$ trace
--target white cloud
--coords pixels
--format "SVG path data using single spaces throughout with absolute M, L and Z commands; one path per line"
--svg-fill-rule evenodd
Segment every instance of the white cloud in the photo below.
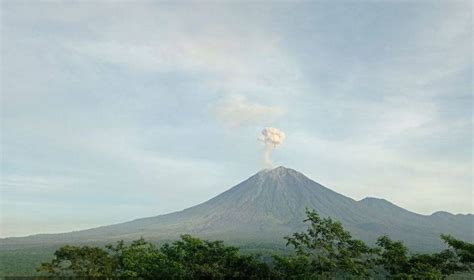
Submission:
M 122 66 L 134 71 L 145 71 L 149 74 L 156 74 L 169 72 L 190 74 L 199 78 L 199 85 L 204 87 L 204 91 L 217 96 L 224 95 L 218 101 L 210 104 L 211 110 L 219 120 L 233 127 L 244 125 L 267 125 L 285 114 L 287 110 L 280 106 L 270 105 L 253 101 L 276 99 L 281 103 L 288 99 L 294 98 L 303 92 L 301 88 L 301 74 L 296 64 L 280 46 L 280 38 L 272 33 L 262 32 L 257 29 L 244 33 L 240 29 L 230 26 L 226 27 L 236 32 L 230 32 L 226 28 L 213 26 L 208 22 L 199 22 L 206 27 L 207 32 L 196 34 L 175 26 L 164 29 L 158 27 L 151 36 L 134 38 L 134 40 L 84 40 L 76 41 L 66 44 L 65 48 L 76 54 L 90 59 L 94 61 Z M 184 19 L 186 24 L 192 24 L 193 19 Z
M 286 112 L 286 110 L 277 106 L 271 106 L 254 103 L 249 102 L 244 96 L 232 96 L 212 107 L 212 110 L 219 120 L 233 127 L 244 125 L 265 125 L 283 116 Z
M 217 26 L 211 21 L 185 17 L 178 15 L 164 26 L 156 26 L 151 30 L 130 34 L 134 31 L 128 25 L 124 25 L 121 18 L 110 19 L 117 25 L 122 27 L 120 34 L 110 39 L 107 33 L 103 33 L 99 30 L 94 30 L 99 34 L 93 39 L 77 39 L 65 44 L 64 47 L 75 54 L 88 58 L 96 62 L 109 63 L 136 70 L 153 73 L 176 72 L 191 74 L 200 77 L 200 83 L 205 84 L 211 92 L 221 94 L 255 96 L 277 96 L 281 97 L 294 96 L 301 93 L 300 85 L 302 77 L 300 69 L 281 45 L 281 37 L 273 33 L 269 33 L 259 28 L 254 28 L 250 31 L 245 31 L 226 21 L 222 26 Z M 207 31 L 196 33 L 182 26 L 200 25 L 202 30 Z

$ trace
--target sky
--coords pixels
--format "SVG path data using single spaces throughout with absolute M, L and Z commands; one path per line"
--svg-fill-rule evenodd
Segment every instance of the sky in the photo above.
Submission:
M 367 197 L 383 198 L 411 211 L 427 215 L 440 210 L 455 213 L 473 213 L 473 106 L 472 1 L 318 1 L 206 2 L 184 1 L 37 1 L 1 0 L 1 146 L 0 237 L 78 230 L 176 211 L 205 201 L 239 183 L 263 168 L 264 145 L 257 139 L 265 126 L 276 127 L 286 134 L 285 141 L 273 151 L 272 163 L 295 169 L 331 189 L 357 200 Z

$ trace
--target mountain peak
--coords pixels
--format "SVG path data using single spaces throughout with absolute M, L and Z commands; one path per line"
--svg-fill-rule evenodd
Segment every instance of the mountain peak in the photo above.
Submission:
M 436 217 L 450 217 L 454 216 L 454 215 L 448 212 L 444 211 L 436 211 L 438 212 L 433 212 L 435 213 L 431 214 L 431 216 Z
M 375 204 L 375 203 L 382 204 L 393 204 L 388 201 L 384 199 L 380 198 L 372 197 L 366 197 L 362 199 L 358 202 L 366 203 L 370 203 Z
M 373 197 L 366 197 L 358 201 L 360 203 L 371 206 L 385 207 L 394 208 L 400 208 L 400 207 L 390 202 L 385 199 Z M 402 209 L 406 211 L 408 210 Z
M 304 177 L 304 175 L 297 171 L 283 166 L 278 166 L 278 167 L 270 169 L 264 169 L 257 173 L 261 178 L 278 179 L 288 178 L 291 177 L 295 177 L 299 178 Z
M 278 175 L 293 173 L 300 173 L 295 170 L 282 166 L 277 166 L 279 167 L 271 168 L 267 168 L 260 171 L 259 173 L 268 174 L 280 174 Z

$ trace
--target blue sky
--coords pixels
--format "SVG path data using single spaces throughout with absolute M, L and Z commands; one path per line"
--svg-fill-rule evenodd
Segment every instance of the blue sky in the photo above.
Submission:
M 286 140 L 273 154 L 273 163 L 296 169 L 333 190 L 358 200 L 368 196 L 380 197 L 423 215 L 442 210 L 458 213 L 473 213 L 472 40 L 472 5 L 470 1 L 351 1 L 227 3 L 122 1 L 54 1 L 42 2 L 2 1 L 1 58 L 2 99 L 1 124 L 1 236 L 18 236 L 43 232 L 60 232 L 108 224 L 180 210 L 207 200 L 250 176 L 262 168 L 263 144 L 256 140 L 263 126 L 274 126 L 286 132 Z

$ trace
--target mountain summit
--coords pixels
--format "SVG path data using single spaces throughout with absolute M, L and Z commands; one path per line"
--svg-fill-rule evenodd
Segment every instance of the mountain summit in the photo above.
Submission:
M 209 239 L 221 239 L 236 243 L 283 243 L 283 237 L 294 232 L 303 230 L 305 226 L 303 222 L 306 208 L 314 209 L 323 217 L 330 217 L 341 222 L 356 237 L 372 243 L 381 235 L 386 234 L 397 240 L 402 240 L 414 250 L 423 251 L 437 250 L 443 247 L 439 234 L 450 234 L 470 242 L 474 241 L 472 230 L 474 219 L 473 215 L 454 215 L 446 213 L 427 216 L 414 213 L 399 207 L 383 199 L 367 198 L 357 201 L 335 192 L 323 186 L 294 170 L 280 166 L 276 168 L 262 170 L 236 186 L 203 203 L 181 211 L 163 215 L 135 220 L 130 222 L 69 233 L 40 235 L 21 238 L 8 238 L 2 240 L 2 247 L 23 244 L 42 244 L 54 242 L 95 242 L 144 237 L 151 240 L 161 240 L 177 238 L 181 234 L 187 233 Z

